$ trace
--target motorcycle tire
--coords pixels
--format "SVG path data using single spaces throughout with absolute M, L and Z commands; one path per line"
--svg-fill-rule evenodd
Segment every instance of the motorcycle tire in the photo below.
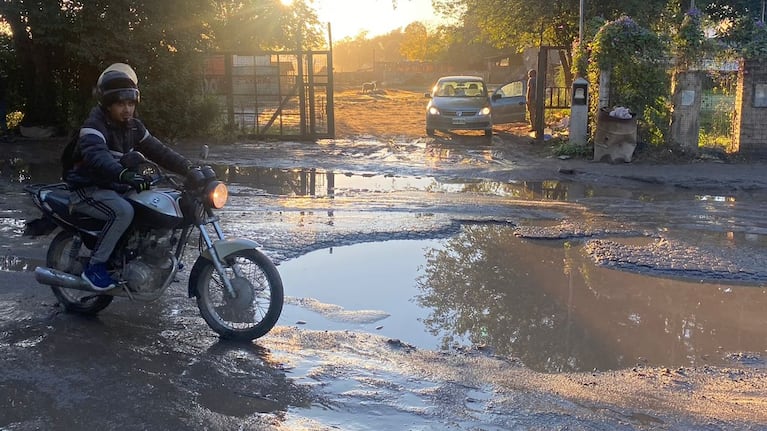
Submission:
M 281 313 L 284 300 L 284 293 L 281 278 L 275 266 L 267 256 L 255 249 L 243 249 L 223 257 L 225 271 L 235 291 L 234 297 L 228 293 L 219 273 L 215 269 L 213 264 L 210 260 L 203 258 L 198 259 L 189 275 L 192 291 L 196 293 L 197 304 L 202 317 L 211 328 L 223 338 L 244 341 L 254 340 L 267 334 L 276 324 Z M 238 272 L 237 276 L 234 270 L 235 264 Z
M 79 277 L 87 261 L 87 257 L 80 257 L 80 250 L 83 246 L 79 239 L 72 231 L 61 231 L 54 238 L 50 244 L 47 252 L 46 263 L 48 267 L 60 270 Z M 50 286 L 54 294 L 61 305 L 67 312 L 74 312 L 84 314 L 96 314 L 108 306 L 114 298 L 110 295 L 95 294 L 91 292 L 63 288 L 56 286 Z

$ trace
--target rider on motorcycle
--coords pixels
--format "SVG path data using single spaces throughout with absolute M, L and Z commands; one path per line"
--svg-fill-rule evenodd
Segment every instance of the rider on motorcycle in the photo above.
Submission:
M 133 219 L 134 211 L 132 205 L 121 196 L 132 188 L 139 192 L 147 190 L 151 180 L 121 165 L 119 159 L 129 151 L 137 151 L 164 168 L 183 175 L 187 174 L 192 166 L 190 161 L 152 136 L 141 121 L 134 117 L 136 107 L 140 98 L 137 75 L 129 65 L 116 62 L 103 71 L 97 82 L 98 105 L 94 107 L 80 129 L 79 138 L 71 156 L 72 168 L 66 171 L 63 178 L 71 191 L 71 210 L 105 221 L 92 253 L 89 264 L 83 272 L 82 277 L 93 289 L 102 291 L 114 288 L 117 284 L 107 270 L 106 263 L 118 241 Z

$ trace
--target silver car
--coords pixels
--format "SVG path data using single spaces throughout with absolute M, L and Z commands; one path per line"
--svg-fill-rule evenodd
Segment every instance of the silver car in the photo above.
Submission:
M 447 76 L 438 79 L 432 89 L 431 93 L 426 93 L 426 97 L 430 99 L 426 111 L 426 131 L 429 136 L 433 136 L 435 130 L 483 130 L 486 136 L 492 136 L 492 120 L 491 107 L 486 86 L 483 79 L 477 76 Z
M 483 130 L 486 136 L 491 136 L 493 125 L 514 122 L 525 121 L 525 109 L 524 82 L 520 81 L 507 83 L 494 91 L 492 96 L 488 96 L 488 90 L 483 78 L 476 76 L 448 76 L 439 78 L 433 87 L 431 93 L 424 94 L 429 100 L 426 115 L 426 133 L 433 137 L 435 130 Z

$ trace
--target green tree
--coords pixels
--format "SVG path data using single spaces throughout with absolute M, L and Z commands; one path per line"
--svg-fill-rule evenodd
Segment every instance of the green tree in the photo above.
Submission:
M 527 48 L 544 45 L 567 47 L 559 52 L 568 85 L 572 80 L 570 73 L 572 62 L 572 54 L 570 50 L 579 33 L 579 0 L 556 0 L 545 2 L 532 2 L 520 0 L 433 0 L 434 7 L 442 15 L 448 17 L 459 17 L 466 27 L 475 27 L 481 30 L 479 37 L 499 50 L 520 52 Z M 653 27 L 666 18 L 667 0 L 630 0 L 626 1 L 609 0 L 597 2 L 586 2 L 585 18 L 601 17 L 605 20 L 616 19 L 626 13 L 645 26 Z
M 232 52 L 237 51 L 242 52 L 278 49 L 294 50 L 300 47 L 304 49 L 316 49 L 324 46 L 324 30 L 320 28 L 316 12 L 305 0 L 293 0 L 289 6 L 278 0 L 261 1 L 255 0 L 239 2 L 228 0 L 215 0 L 215 14 L 210 23 L 217 49 Z
M 427 58 L 428 40 L 428 31 L 425 25 L 419 22 L 414 22 L 405 27 L 405 29 L 401 46 L 401 51 L 404 57 L 408 60 L 422 60 Z
M 400 29 L 396 29 L 387 34 L 377 36 L 372 38 L 368 38 L 368 33 L 363 31 L 353 38 L 349 37 L 344 38 L 339 41 L 334 42 L 334 70 L 338 72 L 351 72 L 360 70 L 364 66 L 370 66 L 377 62 L 396 62 L 404 60 L 403 56 L 400 49 L 404 35 Z
M 141 105 L 142 115 L 162 118 L 168 129 L 191 131 L 199 122 L 181 116 L 189 112 L 195 112 L 201 102 L 199 79 L 204 54 L 214 49 L 254 50 L 268 48 L 295 48 L 299 39 L 306 46 L 318 46 L 321 34 L 315 14 L 304 0 L 298 0 L 289 8 L 277 0 L 166 0 L 159 2 L 147 2 L 136 0 L 40 0 L 33 2 L 13 0 L 0 0 L 0 18 L 9 25 L 12 32 L 11 62 L 15 67 L 11 85 L 17 89 L 26 124 L 51 124 L 70 127 L 80 122 L 92 100 L 92 88 L 101 70 L 109 64 L 119 61 L 131 64 L 138 72 L 143 100 L 159 102 L 163 109 Z
M 589 81 L 593 83 L 600 82 L 600 74 L 607 73 L 610 77 L 606 107 L 610 108 L 616 106 L 626 107 L 638 115 L 638 122 L 645 141 L 658 145 L 665 143 L 670 116 L 668 95 L 670 94 L 670 78 L 668 70 L 670 56 L 667 41 L 654 32 L 642 27 L 630 17 L 624 16 L 616 20 L 606 22 L 597 32 L 591 45 L 591 54 L 589 66 Z M 592 86 L 591 97 L 592 111 L 596 112 L 601 98 L 599 86 Z

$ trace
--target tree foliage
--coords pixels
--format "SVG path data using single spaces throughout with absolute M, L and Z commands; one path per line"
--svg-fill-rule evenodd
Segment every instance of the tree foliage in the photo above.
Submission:
M 527 48 L 545 45 L 564 47 L 562 58 L 564 70 L 570 72 L 572 63 L 572 52 L 570 48 L 578 37 L 580 11 L 579 0 L 556 0 L 544 2 L 532 2 L 521 0 L 433 0 L 434 7 L 444 16 L 459 16 L 465 28 L 479 28 L 477 40 L 489 43 L 492 47 L 507 52 L 511 51 L 520 52 Z M 585 2 L 585 14 L 586 22 L 598 17 L 603 21 L 616 19 L 625 14 L 651 28 L 668 18 L 668 0 L 608 0 L 597 2 Z
M 250 51 L 267 48 L 296 48 L 299 40 L 306 46 L 318 44 L 321 33 L 316 16 L 304 0 L 297 0 L 292 7 L 286 7 L 278 0 L 167 0 L 152 2 L 137 0 L 39 0 L 32 2 L 13 0 L 0 0 L 0 18 L 10 26 L 12 33 L 5 72 L 18 95 L 12 108 L 23 110 L 26 125 L 54 125 L 72 127 L 78 124 L 93 101 L 92 90 L 100 71 L 113 62 L 127 62 L 137 70 L 142 92 L 141 114 L 163 119 L 168 132 L 181 133 L 200 124 L 198 119 L 183 115 L 202 107 L 200 77 L 203 55 L 213 50 L 234 49 Z M 150 103 L 165 107 L 160 109 Z
M 353 38 L 347 37 L 335 42 L 333 48 L 334 70 L 341 72 L 353 72 L 372 66 L 374 62 L 396 62 L 405 60 L 401 52 L 402 43 L 404 36 L 402 30 L 398 29 L 385 34 L 369 38 L 367 32 L 362 32 Z
M 401 52 L 406 59 L 411 60 L 428 59 L 428 54 L 429 43 L 428 38 L 428 31 L 425 25 L 419 22 L 415 22 L 408 25 L 405 29 L 401 46 Z
M 670 78 L 668 73 L 669 59 L 669 46 L 666 40 L 655 33 L 638 25 L 631 17 L 624 16 L 616 20 L 606 22 L 597 32 L 591 45 L 591 52 L 588 73 L 590 83 L 599 83 L 599 75 L 605 71 L 610 71 L 609 107 L 620 106 L 629 108 L 633 112 L 639 115 L 639 125 L 646 141 L 657 145 L 664 144 L 670 118 L 669 98 L 670 92 Z M 592 112 L 596 112 L 596 107 L 599 96 L 599 86 L 591 85 Z
M 200 99 L 198 80 L 203 55 L 212 51 L 251 52 L 267 49 L 325 48 L 321 29 L 311 0 L 294 0 L 290 7 L 277 0 L 167 0 L 152 2 L 133 0 L 0 0 L 0 24 L 8 24 L 10 35 L 0 34 L 0 72 L 8 77 L 11 108 L 24 111 L 26 123 L 71 127 L 79 123 L 92 102 L 92 89 L 99 72 L 110 63 L 120 61 L 132 64 L 140 76 L 143 100 L 158 106 L 141 104 L 142 115 L 163 120 L 164 128 L 191 131 L 202 122 L 192 114 L 205 111 L 205 101 Z M 585 3 L 586 40 L 574 45 L 579 33 L 579 0 L 554 0 L 539 3 L 519 0 L 432 0 L 436 11 L 458 23 L 432 29 L 420 23 L 369 40 L 364 33 L 353 39 L 344 39 L 335 45 L 338 67 L 344 62 L 360 66 L 378 61 L 423 60 L 446 62 L 459 69 L 483 68 L 486 57 L 542 45 L 578 48 L 561 51 L 564 69 L 584 72 L 591 52 L 590 42 L 601 24 L 628 15 L 638 24 L 658 34 L 674 36 L 677 58 L 694 60 L 702 41 L 699 21 L 685 12 L 688 0 L 609 0 Z M 761 17 L 764 0 L 723 0 L 698 5 L 717 30 L 718 38 L 737 55 L 758 58 L 767 56 L 767 31 Z M 408 0 L 392 0 L 393 8 Z M 186 124 L 182 118 L 194 118 Z

